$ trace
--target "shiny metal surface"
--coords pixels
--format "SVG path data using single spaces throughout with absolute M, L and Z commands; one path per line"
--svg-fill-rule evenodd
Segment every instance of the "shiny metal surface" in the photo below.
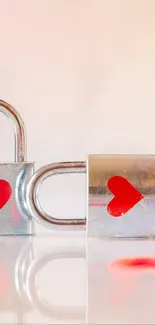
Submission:
M 26 203 L 26 186 L 29 180 L 32 176 L 34 172 L 34 163 L 9 163 L 7 164 L 0 164 L 0 179 L 4 179 L 10 183 L 12 190 L 12 194 L 9 200 L 5 206 L 0 210 L 0 235 L 30 235 L 34 234 L 32 218 L 27 209 Z
M 8 103 L 2 100 L 0 100 L 0 112 L 4 113 L 11 121 L 13 123 L 15 138 L 15 162 L 21 162 L 26 161 L 26 132 L 23 120 L 22 119 L 18 112 Z
M 6 102 L 0 100 L 0 111 L 10 118 L 13 124 L 15 135 L 15 162 L 9 163 L 0 163 L 0 177 L 1 185 L 3 181 L 7 182 L 9 187 L 10 195 L 8 195 L 8 190 L 4 184 L 0 186 L 1 195 L 0 199 L 3 200 L 3 197 L 7 196 L 6 203 L 1 205 L 0 210 L 0 235 L 30 235 L 34 234 L 34 231 L 32 222 L 32 218 L 27 209 L 26 202 L 26 192 L 27 184 L 29 180 L 32 176 L 34 172 L 34 163 L 26 162 L 26 136 L 25 127 L 23 122 L 20 116 L 16 110 L 12 106 Z
M 53 225 L 68 226 L 78 226 L 85 225 L 85 219 L 65 219 L 55 218 L 49 215 L 45 212 L 42 209 L 40 205 L 38 197 L 39 189 L 43 181 L 47 178 L 55 175 L 76 173 L 86 173 L 86 166 L 85 162 L 59 162 L 61 163 L 50 164 L 45 166 L 41 168 L 37 171 L 35 173 L 28 184 L 27 189 L 27 197 L 26 201 L 27 203 L 28 209 L 35 220 L 40 223 L 46 227 L 50 228 L 50 224 L 53 228 Z
M 106 237 L 125 238 L 129 237 L 142 238 L 144 237 L 155 238 L 155 155 L 90 155 L 88 163 L 89 175 L 89 203 L 88 212 L 89 216 L 88 221 L 88 237 L 99 237 L 103 238 Z M 108 205 L 118 194 L 114 195 L 108 187 L 108 183 L 111 178 L 116 176 L 120 176 L 127 180 L 137 190 L 143 195 L 143 199 L 136 204 L 126 213 L 118 217 L 111 216 L 108 211 Z M 125 204 L 126 200 L 131 198 L 125 191 L 121 189 L 122 193 L 118 193 L 119 200 L 122 202 L 118 204 Z M 121 208 L 117 205 L 117 209 Z M 117 191 L 119 186 L 117 185 Z

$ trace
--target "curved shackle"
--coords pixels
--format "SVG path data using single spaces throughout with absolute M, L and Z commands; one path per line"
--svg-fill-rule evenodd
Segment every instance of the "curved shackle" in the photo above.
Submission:
M 8 103 L 2 100 L 0 100 L 0 112 L 4 113 L 12 122 L 13 123 L 15 138 L 15 162 L 21 162 L 26 161 L 26 132 L 24 123 L 21 117 L 14 107 L 13 107 Z
M 51 176 L 63 174 L 82 173 L 86 173 L 86 163 L 82 161 L 78 161 L 80 162 L 63 162 L 55 163 L 44 166 L 34 173 L 34 174 L 30 180 L 27 187 L 26 200 L 28 208 L 32 216 L 36 221 L 44 226 L 49 228 L 50 224 L 53 228 L 54 225 L 69 226 L 78 226 L 85 225 L 86 223 L 86 218 L 80 219 L 65 219 L 55 218 L 43 211 L 40 205 L 38 197 L 39 190 L 41 185 L 44 180 Z

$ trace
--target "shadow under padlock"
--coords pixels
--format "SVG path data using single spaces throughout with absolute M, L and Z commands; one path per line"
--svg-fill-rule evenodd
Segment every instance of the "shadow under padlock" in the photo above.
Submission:
M 34 234 L 33 226 L 32 222 L 32 218 L 27 209 L 27 206 L 25 202 L 26 196 L 26 190 L 27 184 L 29 180 L 32 176 L 34 172 L 34 162 L 26 162 L 26 133 L 24 124 L 20 116 L 16 110 L 12 106 L 6 102 L 0 100 L 0 111 L 10 118 L 12 122 L 14 127 L 15 137 L 15 161 L 10 163 L 1 163 L 0 166 L 0 235 L 30 235 Z
M 0 238 L 0 313 L 3 312 L 15 316 L 22 315 L 22 317 L 32 310 L 32 305 L 29 300 L 25 288 L 25 283 L 26 273 L 28 268 L 32 261 L 33 257 L 33 249 L 30 237 L 18 236 L 12 238 L 6 237 Z M 0 320 L 2 317 L 0 315 Z

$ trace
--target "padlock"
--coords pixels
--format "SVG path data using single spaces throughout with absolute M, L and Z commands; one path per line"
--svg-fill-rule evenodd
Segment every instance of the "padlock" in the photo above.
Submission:
M 51 225 L 72 226 L 80 226 L 85 225 L 87 219 L 87 237 L 94 238 L 155 238 L 155 155 L 115 155 L 89 155 L 87 162 L 63 162 L 47 165 L 38 170 L 32 177 L 28 185 L 27 198 L 27 204 L 30 211 L 35 220 L 48 227 Z M 47 214 L 41 207 L 38 198 L 38 193 L 41 183 L 48 177 L 54 175 L 70 173 L 87 173 L 87 182 L 88 186 L 87 193 L 87 218 L 79 219 L 66 219 L 54 218 Z
M 26 133 L 24 124 L 20 116 L 16 110 L 12 106 L 6 102 L 0 100 L 0 112 L 4 113 L 7 117 L 11 119 L 14 127 L 15 137 L 15 161 L 7 163 L 1 163 L 0 166 L 0 235 L 33 235 L 34 233 L 32 218 L 27 209 L 26 200 L 26 190 L 27 184 L 29 180 L 32 176 L 34 172 L 34 162 L 26 162 Z

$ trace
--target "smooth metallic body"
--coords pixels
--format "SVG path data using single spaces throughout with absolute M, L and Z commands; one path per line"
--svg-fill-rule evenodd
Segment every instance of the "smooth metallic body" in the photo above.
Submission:
M 15 136 L 15 162 L 9 163 L 0 163 L 0 181 L 7 181 L 11 188 L 11 195 L 5 205 L 1 207 L 0 212 L 0 235 L 31 235 L 34 233 L 32 221 L 32 217 L 28 211 L 26 201 L 26 197 L 27 185 L 29 180 L 32 176 L 34 172 L 34 162 L 26 162 L 26 133 L 24 124 L 20 116 L 16 110 L 9 104 L 3 101 L 0 101 L 0 111 L 10 118 L 13 124 Z M 5 189 L 1 185 L 0 190 L 0 200 L 5 194 Z
M 101 238 L 105 237 L 126 238 L 143 238 L 147 237 L 151 238 L 155 238 L 155 155 L 90 155 L 88 160 L 89 186 L 88 218 L 88 236 L 91 237 Z M 109 189 L 108 184 L 109 180 L 116 176 L 125 179 L 138 191 L 142 194 L 143 198 L 128 211 L 120 216 L 116 217 L 110 214 L 108 208 L 109 203 L 116 197 L 118 196 L 120 206 L 115 207 L 120 209 L 122 205 L 128 203 L 131 198 L 126 189 L 119 188 L 121 185 L 116 183 L 115 194 Z

